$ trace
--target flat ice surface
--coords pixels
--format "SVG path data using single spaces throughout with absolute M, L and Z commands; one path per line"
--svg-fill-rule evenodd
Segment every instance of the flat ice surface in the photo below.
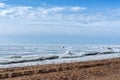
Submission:
M 53 64 L 65 63 L 74 62 L 84 61 L 99 60 L 114 58 L 119 58 L 120 56 L 120 45 L 81 45 L 76 45 L 71 46 L 67 45 L 63 46 L 64 45 L 0 45 L 0 68 L 5 68 L 18 67 L 29 66 L 36 65 Z

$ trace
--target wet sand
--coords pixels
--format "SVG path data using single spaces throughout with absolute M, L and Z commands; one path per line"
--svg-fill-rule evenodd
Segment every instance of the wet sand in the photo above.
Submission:
M 0 80 L 120 80 L 120 58 L 115 58 L 117 59 L 110 59 L 104 60 L 92 61 L 82 62 L 70 63 L 58 64 L 44 65 L 30 66 L 28 67 L 14 68 L 0 69 Z

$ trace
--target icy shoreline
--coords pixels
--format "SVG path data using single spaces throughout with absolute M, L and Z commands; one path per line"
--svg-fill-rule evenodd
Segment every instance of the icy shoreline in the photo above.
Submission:
M 0 65 L 0 68 L 6 68 L 19 67 L 32 66 L 39 65 L 52 64 L 56 64 L 65 63 L 78 62 L 92 61 L 95 60 L 101 60 L 115 58 L 119 58 L 120 56 L 120 54 L 119 53 L 116 53 L 112 54 L 108 54 L 96 55 L 88 56 L 73 58 L 61 58 L 49 60 L 37 61 L 29 62 L 21 63 L 17 63 L 2 65 Z
M 15 46 L 0 46 L 0 68 L 5 68 L 20 67 L 29 66 L 38 65 L 53 64 L 66 63 L 75 62 L 86 61 L 99 60 L 115 58 L 119 58 L 120 56 L 120 46 L 74 46 L 70 47 L 66 46 L 41 46 L 37 45 L 27 46 L 21 45 L 17 45 Z

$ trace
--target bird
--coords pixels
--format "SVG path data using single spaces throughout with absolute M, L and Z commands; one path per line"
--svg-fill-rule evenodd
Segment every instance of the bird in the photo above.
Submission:
M 70 50 L 67 50 L 65 53 L 65 55 L 73 55 L 75 53 L 71 53 Z

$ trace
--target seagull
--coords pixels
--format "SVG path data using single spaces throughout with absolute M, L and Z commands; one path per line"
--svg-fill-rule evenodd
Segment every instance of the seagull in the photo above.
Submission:
M 65 55 L 73 55 L 75 53 L 71 53 L 68 49 L 65 53 Z

